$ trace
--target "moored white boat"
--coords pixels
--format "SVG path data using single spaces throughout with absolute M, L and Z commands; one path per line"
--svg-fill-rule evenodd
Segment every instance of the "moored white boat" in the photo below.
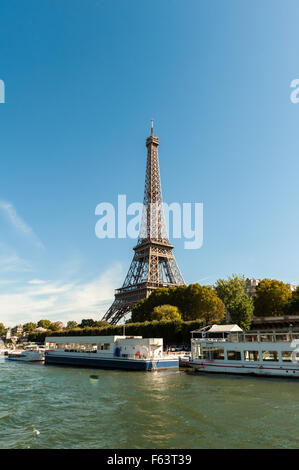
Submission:
M 236 325 L 213 325 L 192 332 L 191 347 L 191 359 L 190 364 L 195 370 L 203 372 L 241 374 L 248 374 L 260 376 L 299 377 L 299 331 L 255 331 L 245 332 Z M 194 334 L 199 334 L 200 336 L 195 339 Z
M 45 364 L 51 364 L 72 365 L 90 367 L 142 370 L 154 370 L 178 368 L 179 364 L 178 357 L 163 354 L 163 338 L 143 338 L 140 336 L 98 336 L 54 337 L 46 337 L 46 341 Z
M 7 359 L 10 360 L 28 362 L 43 362 L 44 360 L 44 349 L 40 348 L 36 345 L 30 345 L 23 348 L 25 349 L 20 350 L 16 349 L 11 352 L 8 352 Z
M 184 353 L 179 355 L 179 366 L 182 367 L 190 367 L 191 355 L 191 353 Z
M 1 348 L 0 351 L 0 356 L 3 356 L 8 355 L 9 352 L 11 352 L 11 349 L 7 348 Z

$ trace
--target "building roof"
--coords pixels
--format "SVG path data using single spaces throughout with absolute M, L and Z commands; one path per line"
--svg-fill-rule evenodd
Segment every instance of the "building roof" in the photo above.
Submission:
M 205 332 L 212 333 L 216 333 L 235 332 L 241 332 L 243 331 L 239 326 L 235 324 L 220 325 L 212 324 L 214 325 L 209 325 L 205 327 L 200 329 L 194 330 L 190 333 L 201 333 Z

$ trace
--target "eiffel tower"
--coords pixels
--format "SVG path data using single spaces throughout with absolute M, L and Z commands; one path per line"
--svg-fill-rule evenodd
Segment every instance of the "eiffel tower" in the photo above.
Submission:
M 147 155 L 147 159 L 143 211 L 138 240 L 137 244 L 134 248 L 134 255 L 128 272 L 122 287 L 115 291 L 115 299 L 103 318 L 103 320 L 108 321 L 112 324 L 116 324 L 124 315 L 132 310 L 133 305 L 143 299 L 148 297 L 155 289 L 163 287 L 173 287 L 185 284 L 175 259 L 173 252 L 173 245 L 170 244 L 167 233 L 162 202 L 162 196 L 158 154 L 159 138 L 154 135 L 153 120 L 151 123 L 151 135 L 146 139 Z

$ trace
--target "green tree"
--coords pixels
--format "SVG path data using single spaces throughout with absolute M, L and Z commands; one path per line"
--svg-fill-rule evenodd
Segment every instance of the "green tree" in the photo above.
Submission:
M 59 321 L 51 323 L 50 327 L 48 328 L 52 331 L 59 331 L 63 329 L 63 323 Z
M 37 324 L 33 322 L 28 322 L 23 325 L 23 330 L 26 332 L 30 332 L 36 329 L 37 328 Z
M 216 281 L 215 288 L 218 296 L 223 302 L 227 310 L 230 304 L 239 296 L 245 295 L 245 289 L 246 283 L 245 276 L 233 274 L 232 276 L 227 279 L 220 279 Z
M 194 304 L 190 315 L 187 319 L 185 315 L 185 320 L 195 320 L 199 319 L 203 321 L 205 325 L 213 323 L 217 323 L 225 317 L 225 309 L 224 305 L 222 301 L 217 295 L 216 291 L 210 286 L 201 286 L 198 284 L 196 285 L 197 291 L 196 296 L 194 300 Z
M 254 315 L 259 317 L 268 316 L 279 316 L 284 315 L 286 309 L 288 304 L 292 297 L 292 292 L 289 284 L 286 284 L 281 281 L 268 279 L 265 279 L 261 281 L 257 287 L 256 293 L 254 297 Z
M 219 279 L 214 286 L 219 298 L 223 301 L 230 322 L 235 323 L 245 330 L 249 329 L 252 321 L 253 309 L 253 301 L 249 298 L 245 292 L 246 281 L 245 276 L 233 274 L 232 276 L 227 279 Z
M 286 306 L 285 313 L 289 315 L 294 315 L 299 314 L 299 286 L 297 286 L 295 290 L 292 293 L 292 295 L 287 305 Z
M 66 327 L 68 329 L 72 329 L 77 327 L 78 325 L 76 321 L 68 321 Z
M 166 320 L 181 320 L 182 317 L 179 311 L 178 307 L 167 304 L 163 304 L 165 305 L 156 306 L 153 311 L 151 315 L 151 320 L 159 320 L 157 321 Z
M 179 289 L 176 295 L 176 301 L 175 305 L 178 305 L 181 309 L 182 315 L 184 320 L 189 321 L 194 320 L 198 318 L 203 318 L 203 310 L 202 299 L 204 291 L 206 286 L 202 286 L 196 283 L 197 284 L 191 284 L 182 289 Z
M 253 310 L 253 300 L 245 294 L 241 295 L 237 295 L 230 303 L 228 307 L 228 311 L 230 316 L 230 319 L 232 323 L 236 324 L 245 330 L 249 330 L 252 322 Z
M 5 327 L 3 323 L 0 323 L 0 336 L 4 336 L 5 335 L 5 331 L 6 331 Z
M 51 324 L 51 321 L 49 320 L 39 320 L 37 324 L 37 326 L 42 328 L 49 329 Z
M 181 313 L 183 321 L 187 321 L 199 319 L 206 321 L 212 320 L 216 322 L 223 318 L 225 314 L 223 302 L 218 298 L 215 290 L 210 286 L 202 286 L 198 284 L 191 284 L 188 286 L 182 286 L 165 289 L 167 288 L 156 289 L 148 298 L 144 299 L 133 307 L 132 312 L 132 322 L 142 322 L 150 320 L 153 311 L 155 307 L 167 304 L 177 307 Z
M 107 327 L 111 326 L 109 322 L 102 320 L 98 320 L 100 321 L 95 321 L 95 326 L 99 328 L 106 327 Z
M 148 298 L 142 300 L 132 308 L 132 322 L 138 322 L 149 321 L 154 308 L 158 306 L 166 304 L 175 305 L 177 304 L 173 300 L 173 292 L 175 288 L 159 288 L 154 290 Z
M 95 320 L 91 319 L 84 319 L 80 322 L 82 323 L 78 326 L 81 328 L 90 327 L 95 327 L 97 326 L 97 322 Z

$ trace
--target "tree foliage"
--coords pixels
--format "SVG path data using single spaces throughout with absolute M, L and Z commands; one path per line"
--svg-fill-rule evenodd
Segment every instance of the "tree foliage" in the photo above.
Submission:
M 238 325 L 243 329 L 248 330 L 252 322 L 253 310 L 253 301 L 249 298 L 245 292 L 246 281 L 244 276 L 234 274 L 226 279 L 220 279 L 215 283 L 215 288 L 218 295 L 224 303 L 229 319 L 229 321 Z
M 163 338 L 164 346 L 171 345 L 183 345 L 190 346 L 191 331 L 205 326 L 201 320 L 189 321 L 185 322 L 181 320 L 168 320 L 156 321 L 132 323 L 126 324 L 126 335 L 142 336 L 145 338 L 149 338 L 153 337 L 158 338 Z M 100 336 L 123 335 L 123 325 L 109 325 L 105 327 L 92 327 L 78 328 L 58 332 L 38 333 L 34 332 L 29 335 L 29 340 L 41 343 L 44 342 L 46 336 Z
M 75 321 L 68 321 L 66 327 L 68 329 L 72 329 L 77 327 L 77 322 Z
M 29 332 L 35 330 L 37 328 L 37 324 L 33 322 L 28 322 L 23 325 L 23 329 L 25 332 Z
M 287 308 L 288 304 L 292 297 L 292 292 L 289 284 L 286 284 L 281 281 L 268 279 L 263 279 L 257 287 L 256 294 L 254 297 L 254 312 L 255 316 L 261 317 L 266 316 L 280 316 L 284 315 Z
M 201 320 L 206 324 L 213 322 L 218 322 L 225 316 L 225 310 L 223 302 L 219 299 L 215 290 L 210 286 L 202 286 L 199 284 L 191 284 L 188 286 L 183 286 L 167 288 L 162 288 L 154 290 L 151 295 L 134 306 L 132 310 L 132 322 L 141 322 L 151 320 L 151 314 L 156 306 L 167 305 L 176 306 L 181 314 L 184 321 Z
M 297 286 L 297 287 L 292 293 L 292 295 L 289 300 L 288 304 L 287 304 L 285 309 L 285 313 L 289 315 L 299 315 L 299 286 Z
M 92 327 L 96 326 L 96 321 L 92 319 L 82 319 L 81 324 L 79 324 L 79 327 L 82 328 L 88 327 Z
M 92 327 L 101 327 L 109 325 L 109 323 L 105 321 L 101 320 L 97 321 L 92 319 L 84 319 L 81 321 L 81 325 L 80 323 L 79 328 Z
M 5 331 L 6 331 L 5 327 L 3 323 L 0 323 L 0 336 L 4 336 L 5 335 Z
M 55 322 L 52 322 L 49 327 L 50 330 L 53 331 L 59 331 L 63 329 L 63 323 L 59 321 Z
M 235 299 L 230 302 L 228 309 L 230 317 L 231 323 L 237 324 L 244 330 L 249 330 L 252 322 L 253 310 L 253 300 L 245 294 L 241 295 L 238 295 Z
M 201 286 L 198 284 L 194 285 L 191 285 L 192 289 L 191 294 L 192 294 L 191 298 L 192 302 L 190 302 L 189 307 L 190 309 L 186 319 L 190 320 L 201 319 L 207 325 L 213 323 L 217 323 L 224 318 L 225 314 L 225 309 L 224 305 L 222 301 L 217 295 L 214 289 L 210 286 Z
M 245 289 L 246 283 L 245 276 L 233 274 L 231 277 L 229 275 L 228 279 L 220 279 L 216 281 L 215 288 L 218 296 L 224 303 L 226 308 L 239 296 L 245 294 Z
M 100 328 L 110 326 L 110 323 L 106 321 L 100 320 L 98 321 L 96 321 L 95 327 Z
M 38 321 L 37 326 L 42 328 L 49 329 L 52 322 L 49 320 L 43 320 L 43 319 Z
M 181 315 L 179 311 L 178 307 L 166 304 L 163 305 L 157 306 L 156 306 L 153 311 L 151 315 L 151 320 L 159 320 L 157 321 L 166 320 L 181 320 Z

